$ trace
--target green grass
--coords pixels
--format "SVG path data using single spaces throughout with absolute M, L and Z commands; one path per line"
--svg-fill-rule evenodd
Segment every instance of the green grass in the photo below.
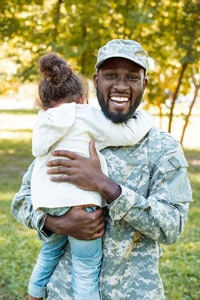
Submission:
M 31 149 L 31 131 L 21 130 L 20 134 L 17 139 L 0 139 L 0 271 L 0 300 L 22 300 L 26 298 L 28 280 L 37 256 L 40 247 L 40 243 L 35 232 L 26 228 L 17 222 L 10 214 L 10 205 L 13 197 L 20 187 L 22 176 L 32 160 Z M 166 300 L 200 300 L 200 206 L 200 202 L 199 198 L 200 192 L 200 150 L 187 150 L 186 155 L 188 159 L 192 164 L 189 168 L 189 173 L 193 189 L 194 201 L 191 205 L 188 223 L 182 236 L 177 244 L 168 247 L 162 246 L 163 252 L 163 256 L 160 262 L 160 270 L 164 283 L 166 295 Z
M 186 150 L 185 153 L 189 163 L 190 163 L 189 172 L 193 193 L 193 201 L 190 206 L 189 219 L 183 234 L 178 242 L 174 245 L 166 247 L 162 246 L 163 252 L 163 257 L 160 262 L 160 271 L 163 279 L 165 290 L 167 300 L 200 300 L 200 226 L 200 201 L 199 197 L 200 193 L 200 150 Z
M 22 177 L 26 169 L 32 160 L 31 149 L 31 139 L 18 139 L 16 140 L 0 139 L 0 197 L 0 271 L 0 299 L 5 300 L 26 299 L 27 281 L 39 248 L 39 243 L 34 232 L 17 223 L 10 213 L 10 207 L 11 201 L 14 195 L 18 190 L 20 186 Z M 21 135 L 23 136 L 24 132 L 22 130 Z

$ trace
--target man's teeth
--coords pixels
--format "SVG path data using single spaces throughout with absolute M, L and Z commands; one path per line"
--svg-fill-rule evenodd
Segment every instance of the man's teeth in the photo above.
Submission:
M 130 100 L 126 97 L 111 97 L 112 102 L 113 101 L 122 102 L 127 102 Z

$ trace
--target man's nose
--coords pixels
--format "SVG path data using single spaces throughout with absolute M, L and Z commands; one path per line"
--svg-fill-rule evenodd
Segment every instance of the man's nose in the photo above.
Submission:
M 114 87 L 117 91 L 122 92 L 127 91 L 129 88 L 129 86 L 126 80 L 124 79 L 119 79 L 115 82 Z

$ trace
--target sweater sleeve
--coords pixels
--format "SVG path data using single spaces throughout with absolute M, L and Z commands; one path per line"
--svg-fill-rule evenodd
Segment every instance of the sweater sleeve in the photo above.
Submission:
M 88 132 L 90 132 L 91 136 L 95 141 L 96 146 L 99 151 L 107 147 L 112 146 L 130 146 L 135 144 L 141 140 L 148 132 L 153 125 L 153 117 L 145 111 L 138 110 L 133 117 L 126 122 L 122 123 L 113 123 L 110 119 L 106 118 L 103 112 L 89 105 L 84 107 L 88 114 L 87 120 L 86 120 L 88 128 Z M 81 112 L 80 118 L 85 119 L 86 113 Z
M 66 103 L 54 108 L 51 108 L 46 111 L 43 110 L 39 111 L 38 118 L 36 122 L 35 128 L 33 129 L 32 146 L 32 152 L 34 157 L 45 155 L 54 144 L 64 136 L 73 124 L 75 120 L 75 102 L 71 103 Z
M 123 123 L 115 124 L 111 122 L 111 125 L 109 130 L 106 135 L 105 139 L 105 143 L 107 147 L 110 146 L 129 146 L 137 144 L 149 131 L 153 125 L 153 117 L 149 114 L 144 111 L 138 110 L 132 118 L 130 118 L 127 122 Z

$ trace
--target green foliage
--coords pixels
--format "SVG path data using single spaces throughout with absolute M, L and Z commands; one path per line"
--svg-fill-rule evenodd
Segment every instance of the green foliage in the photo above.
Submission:
M 172 120 L 174 113 L 174 103 L 180 94 L 186 95 L 191 90 L 192 80 L 192 74 L 199 74 L 199 63 L 200 57 L 199 44 L 200 28 L 199 24 L 200 16 L 200 0 L 180 0 L 154 1 L 150 0 L 134 1 L 123 0 L 101 1 L 91 0 L 87 1 L 71 0 L 22 0 L 4 1 L 0 0 L 1 7 L 0 16 L 0 40 L 2 44 L 0 48 L 0 56 L 3 60 L 0 76 L 1 83 L 0 94 L 4 94 L 10 90 L 17 89 L 21 82 L 39 81 L 38 62 L 40 57 L 48 52 L 54 51 L 63 56 L 81 73 L 90 80 L 95 72 L 95 64 L 98 48 L 109 40 L 115 38 L 134 39 L 140 41 L 154 62 L 154 67 L 149 70 L 149 86 L 145 95 L 145 100 L 148 105 L 154 105 L 158 107 L 161 118 L 163 113 L 163 105 L 168 98 L 172 104 L 169 111 L 169 126 L 167 130 L 171 131 Z M 7 66 L 8 62 L 12 62 L 16 69 L 12 74 L 8 74 Z M 191 112 L 187 111 L 189 117 Z
M 22 176 L 32 160 L 31 149 L 31 130 L 26 128 L 18 130 L 17 138 L 1 138 L 0 141 L 0 237 L 0 300 L 20 300 L 26 298 L 28 280 L 40 248 L 40 243 L 35 232 L 26 228 L 20 224 L 11 216 L 10 211 L 11 201 L 14 195 L 19 190 Z M 199 270 L 200 258 L 200 243 L 199 239 L 200 231 L 200 203 L 199 199 L 200 189 L 200 150 L 186 150 L 186 156 L 190 165 L 189 172 L 193 191 L 194 201 L 190 206 L 189 220 L 184 232 L 179 241 L 174 245 L 168 246 L 162 246 L 163 252 L 163 256 L 160 261 L 160 270 L 164 283 L 166 295 L 166 300 L 200 300 L 200 294 L 199 286 L 200 276 Z M 17 115 L 19 118 L 31 113 L 30 111 L 24 112 L 17 111 Z M 9 132 L 15 136 L 16 132 L 14 129 Z
M 179 73 L 180 64 L 189 59 L 189 63 L 194 63 L 198 61 L 199 51 L 197 46 L 199 29 L 197 25 L 199 16 L 198 14 L 199 8 L 198 0 L 161 1 L 158 3 L 150 0 L 137 2 L 133 1 L 97 1 L 93 0 L 87 1 L 46 0 L 30 1 L 23 0 L 17 1 L 4 0 L 1 5 L 0 38 L 7 50 L 4 55 L 8 57 L 19 64 L 19 74 L 22 80 L 34 80 L 37 76 L 36 62 L 40 56 L 49 51 L 56 51 L 63 55 L 72 62 L 83 75 L 91 77 L 95 70 L 94 68 L 97 50 L 101 45 L 110 39 L 115 38 L 125 38 L 138 39 L 145 47 L 156 62 L 155 77 L 159 86 L 160 82 L 157 78 L 161 72 L 165 78 L 165 82 L 170 89 L 173 90 Z M 191 35 L 194 39 L 191 45 Z

